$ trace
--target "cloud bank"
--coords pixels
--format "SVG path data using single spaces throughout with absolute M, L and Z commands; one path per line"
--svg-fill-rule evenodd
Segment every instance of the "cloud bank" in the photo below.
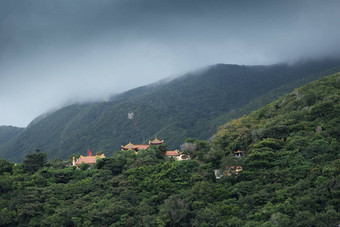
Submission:
M 26 126 L 33 118 L 46 111 L 69 103 L 108 99 L 109 95 L 157 81 L 166 77 L 178 75 L 207 65 L 219 63 L 250 64 L 270 64 L 285 61 L 292 62 L 306 58 L 338 57 L 340 48 L 340 22 L 338 18 L 339 0 L 328 0 L 271 1 L 267 0 L 254 1 L 184 0 L 71 0 L 38 0 L 34 1 L 5 0 L 0 2 L 0 125 L 9 125 Z

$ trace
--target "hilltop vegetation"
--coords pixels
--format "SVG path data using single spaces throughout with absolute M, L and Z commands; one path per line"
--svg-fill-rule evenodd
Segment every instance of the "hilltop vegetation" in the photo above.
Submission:
M 307 85 L 250 114 L 230 122 L 222 127 L 211 144 L 195 139 L 187 139 L 184 152 L 191 156 L 192 160 L 178 161 L 166 159 L 162 154 L 164 147 L 153 147 L 136 155 L 131 151 L 117 151 L 113 157 L 99 160 L 93 169 L 76 170 L 72 167 L 65 167 L 62 160 L 57 160 L 47 163 L 45 154 L 39 152 L 28 155 L 22 164 L 15 165 L 5 160 L 0 160 L 0 225 L 5 226 L 143 226 L 302 226 L 338 226 L 340 218 L 340 133 L 339 129 L 340 117 L 340 74 L 338 73 Z M 219 180 L 215 179 L 214 170 L 219 169 L 223 174 L 230 166 L 242 166 L 243 171 L 239 173 L 231 172 Z M 234 151 L 240 149 L 246 155 L 242 158 L 234 158 Z
M 216 65 L 200 72 L 186 75 L 167 83 L 137 88 L 115 97 L 109 102 L 96 103 L 83 105 L 71 105 L 32 122 L 20 135 L 0 147 L 0 156 L 16 162 L 21 162 L 28 153 L 38 148 L 47 153 L 50 160 L 54 158 L 68 158 L 70 154 L 85 153 L 89 147 L 95 151 L 104 151 L 109 156 L 122 145 L 126 144 L 130 141 L 140 144 L 156 136 L 166 139 L 170 149 L 178 148 L 184 138 L 193 137 L 200 139 L 208 139 L 216 133 L 217 127 L 227 121 L 237 118 L 269 103 L 278 97 L 289 92 L 298 87 L 325 74 L 320 72 L 340 64 L 339 61 L 306 62 L 290 66 L 283 64 L 264 66 Z M 133 119 L 126 118 L 129 112 L 135 113 Z M 331 72 L 337 69 L 332 68 Z

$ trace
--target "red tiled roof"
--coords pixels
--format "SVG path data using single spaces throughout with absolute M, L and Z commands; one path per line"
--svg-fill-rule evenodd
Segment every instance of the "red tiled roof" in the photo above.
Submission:
M 166 151 L 165 156 L 179 156 L 180 155 L 178 151 L 179 150 L 174 150 L 176 151 Z
M 149 145 L 137 145 L 136 144 L 137 148 L 138 151 L 144 149 L 145 150 L 149 148 L 151 146 Z
M 89 156 L 85 157 L 81 157 L 76 161 L 75 165 L 81 165 L 82 163 L 86 163 L 92 165 L 90 164 L 95 164 L 96 162 L 96 156 Z

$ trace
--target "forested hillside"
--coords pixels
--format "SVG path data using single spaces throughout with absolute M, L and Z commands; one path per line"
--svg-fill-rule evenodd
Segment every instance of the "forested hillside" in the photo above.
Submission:
M 190 156 L 192 160 L 176 161 L 166 158 L 161 154 L 166 150 L 164 146 L 150 148 L 135 155 L 133 151 L 117 151 L 113 157 L 99 160 L 94 168 L 88 169 L 84 164 L 79 171 L 72 167 L 65 167 L 65 162 L 56 159 L 46 164 L 46 154 L 38 152 L 29 154 L 21 165 L 0 159 L 0 226 L 230 226 L 234 227 L 267 226 L 294 226 L 298 227 L 313 226 L 339 226 L 340 219 L 340 74 L 337 73 L 309 84 L 250 114 L 225 124 L 220 130 L 211 144 L 195 139 L 187 139 L 183 152 Z M 213 170 L 220 170 L 222 177 L 217 181 Z M 241 150 L 243 154 L 242 158 L 234 157 L 235 150 Z M 242 166 L 242 171 L 237 173 L 232 169 L 236 166 Z
M 89 148 L 94 151 L 105 151 L 106 155 L 111 155 L 123 145 L 130 141 L 138 144 L 146 142 L 155 136 L 164 139 L 171 149 L 178 148 L 185 137 L 193 137 L 201 139 L 207 139 L 214 135 L 218 126 L 231 119 L 237 118 L 269 103 L 281 95 L 287 93 L 309 81 L 325 75 L 324 71 L 332 72 L 339 69 L 330 68 L 339 65 L 339 61 L 324 60 L 324 61 L 299 63 L 295 65 L 280 64 L 268 66 L 215 65 L 199 72 L 185 75 L 166 83 L 152 85 L 135 89 L 115 97 L 109 102 L 105 102 L 82 105 L 71 105 L 34 121 L 17 137 L 6 144 L 0 147 L 0 156 L 20 163 L 28 152 L 37 149 L 47 153 L 49 159 L 58 158 L 67 158 L 70 154 L 87 152 Z M 133 119 L 128 119 L 128 113 L 133 113 Z
M 15 137 L 25 129 L 23 128 L 16 127 L 10 126 L 0 126 L 0 146 L 6 143 Z

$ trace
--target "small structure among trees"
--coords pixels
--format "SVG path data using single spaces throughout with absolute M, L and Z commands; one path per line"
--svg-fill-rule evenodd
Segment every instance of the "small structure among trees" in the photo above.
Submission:
M 181 151 L 180 153 L 178 149 L 177 149 L 173 151 L 166 151 L 164 155 L 167 157 L 172 158 L 173 158 L 180 161 L 180 160 L 184 160 L 188 159 L 188 156 L 183 154 L 182 153 Z
M 162 145 L 164 141 L 165 140 L 160 140 L 155 137 L 155 139 L 151 141 L 149 141 L 149 144 L 145 144 L 135 145 L 130 142 L 126 145 L 125 146 L 121 146 L 122 148 L 122 150 L 133 150 L 137 152 L 144 149 L 145 150 L 146 150 L 152 145 Z
M 103 154 L 99 155 L 93 156 L 82 156 L 82 154 L 76 162 L 75 157 L 73 157 L 73 166 L 75 166 L 79 169 L 82 164 L 86 164 L 90 167 L 96 163 L 97 159 L 105 158 L 105 155 Z
M 226 176 L 231 176 L 235 174 L 237 175 L 238 174 L 243 170 L 241 165 L 237 165 L 239 166 L 226 166 L 226 171 L 225 169 L 226 173 Z
M 177 160 L 183 160 L 188 159 L 188 155 L 182 154 L 178 149 L 171 151 L 167 151 L 166 149 L 166 145 L 164 144 L 164 140 L 159 140 L 156 136 L 155 139 L 151 141 L 150 139 L 148 144 L 143 144 L 137 145 L 133 144 L 130 142 L 126 145 L 125 146 L 121 146 L 122 148 L 122 150 L 131 150 L 135 151 L 135 154 L 138 154 L 138 151 L 142 150 L 146 150 L 150 148 L 152 146 L 158 146 L 165 145 L 163 149 L 162 154 L 167 157 L 171 157 Z
M 234 152 L 234 156 L 238 158 L 241 158 L 243 156 L 243 152 L 239 150 L 238 150 Z

